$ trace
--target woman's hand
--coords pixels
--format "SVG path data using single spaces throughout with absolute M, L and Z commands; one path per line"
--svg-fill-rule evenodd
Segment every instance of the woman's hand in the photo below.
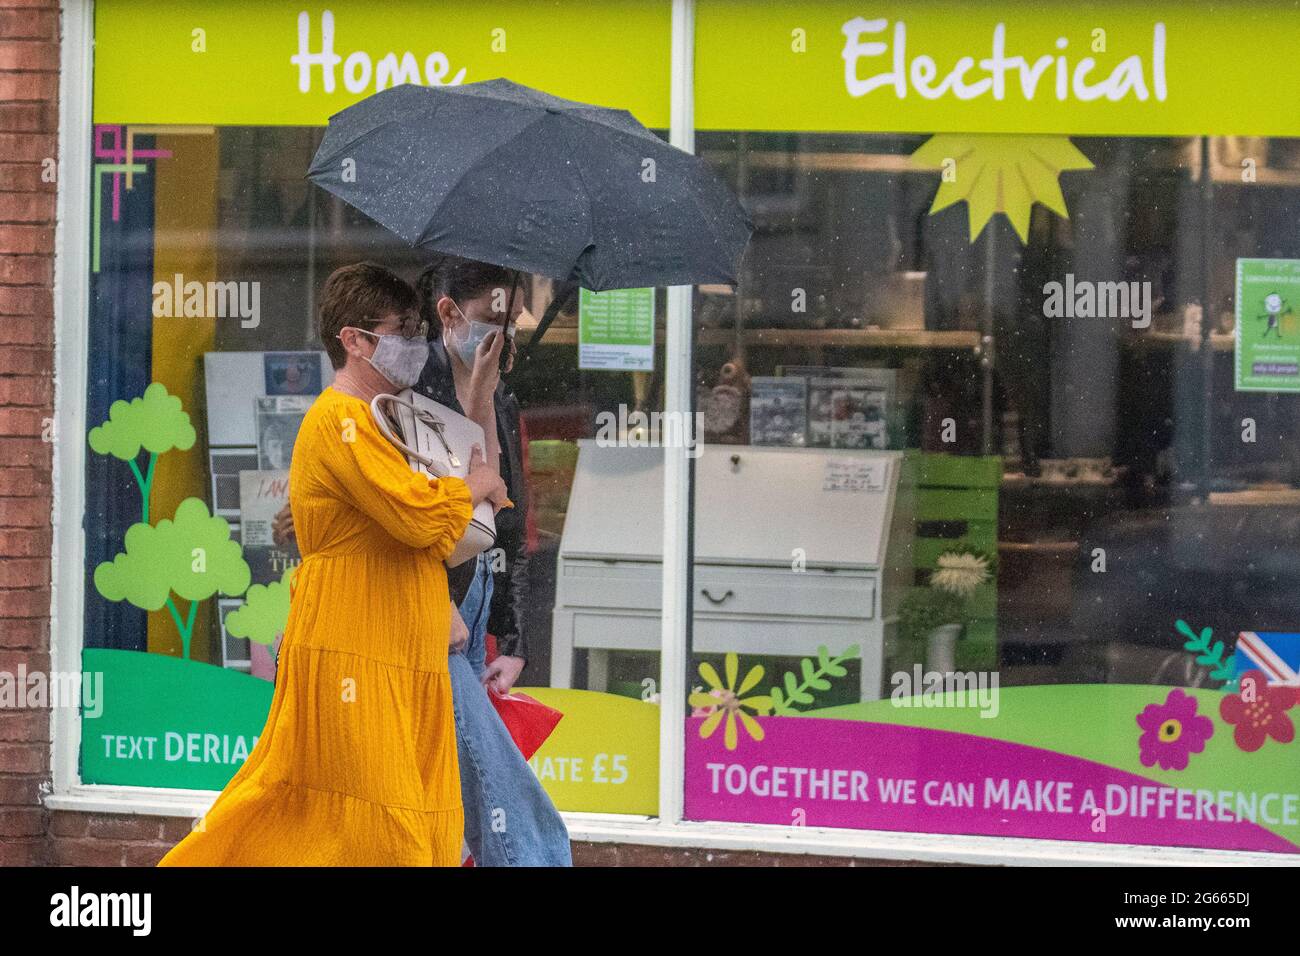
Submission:
M 453 604 L 451 608 L 451 618 L 449 640 L 449 653 L 461 653 L 464 649 L 470 636 L 468 628 L 460 614 L 458 608 Z
M 476 348 L 474 363 L 471 371 L 469 387 L 471 409 L 467 407 L 467 416 L 481 423 L 494 421 L 494 394 L 500 379 L 499 359 L 506 337 L 503 330 L 498 330 L 484 338 Z
M 510 504 L 505 484 L 495 468 L 490 467 L 484 458 L 481 447 L 476 444 L 471 450 L 469 472 L 465 480 L 471 494 L 472 502 L 475 506 L 484 501 L 492 503 L 495 511 Z
M 498 656 L 488 664 L 481 678 L 486 687 L 502 695 L 508 694 L 514 685 L 526 663 L 523 658 L 512 656 Z

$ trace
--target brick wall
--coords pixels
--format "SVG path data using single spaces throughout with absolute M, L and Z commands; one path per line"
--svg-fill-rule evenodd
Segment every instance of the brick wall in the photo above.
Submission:
M 59 46 L 59 11 L 51 0 L 0 0 L 0 671 L 13 673 L 21 663 L 31 670 L 48 670 L 51 530 L 51 444 L 42 440 L 45 421 L 52 417 L 53 255 L 56 173 Z M 41 787 L 49 778 L 49 712 L 0 709 L 0 866 L 35 864 L 47 860 L 47 816 L 40 803 Z
M 50 864 L 57 865 L 99 866 L 153 866 L 177 842 L 189 832 L 191 821 L 187 819 L 138 816 L 89 814 L 61 811 L 50 815 Z M 574 865 L 584 867 L 815 866 L 858 867 L 865 866 L 898 865 L 893 862 L 842 857 L 800 855 L 747 851 L 714 850 L 622 844 L 577 842 L 573 844 Z

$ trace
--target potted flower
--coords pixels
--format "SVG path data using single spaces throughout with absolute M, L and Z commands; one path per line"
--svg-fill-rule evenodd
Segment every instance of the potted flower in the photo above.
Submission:
M 924 641 L 926 669 L 946 673 L 955 670 L 955 647 L 967 620 L 969 599 L 980 586 L 991 578 L 993 561 L 992 557 L 971 547 L 956 547 L 940 555 L 927 585 L 910 590 L 900 603 L 899 616 L 900 638 L 910 646 L 917 647 Z

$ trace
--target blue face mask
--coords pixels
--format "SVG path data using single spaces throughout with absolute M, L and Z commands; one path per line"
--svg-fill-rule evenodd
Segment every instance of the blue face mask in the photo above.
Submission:
M 505 331 L 499 325 L 468 319 L 453 299 L 453 305 L 468 325 L 468 329 L 460 336 L 449 332 L 447 345 L 460 359 L 466 367 L 473 369 L 477 347 L 492 333 Z

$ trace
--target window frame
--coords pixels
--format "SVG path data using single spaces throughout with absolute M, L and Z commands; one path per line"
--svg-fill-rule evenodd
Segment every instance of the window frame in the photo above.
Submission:
M 85 488 L 89 275 L 94 37 L 94 0 L 61 0 L 62 29 L 59 92 L 59 167 L 54 274 L 55 341 L 54 410 L 56 434 L 68 439 L 54 442 L 50 622 L 50 668 L 55 672 L 80 672 L 84 641 Z M 573 840 L 687 848 L 827 855 L 887 860 L 998 865 L 1294 865 L 1286 854 L 979 836 L 691 821 L 684 819 L 686 714 L 684 707 L 660 706 L 659 816 L 654 817 L 578 812 L 562 813 Z M 662 647 L 660 689 L 663 701 L 685 700 L 690 656 L 692 462 L 686 447 L 665 449 Z M 52 810 L 198 818 L 207 811 L 218 792 L 81 783 L 78 767 L 82 730 L 80 712 L 60 707 L 51 714 L 51 788 L 43 803 Z M 670 143 L 694 153 L 694 53 L 696 0 L 667 0 L 672 3 Z M 692 411 L 692 287 L 678 286 L 668 289 L 665 355 L 665 411 Z

